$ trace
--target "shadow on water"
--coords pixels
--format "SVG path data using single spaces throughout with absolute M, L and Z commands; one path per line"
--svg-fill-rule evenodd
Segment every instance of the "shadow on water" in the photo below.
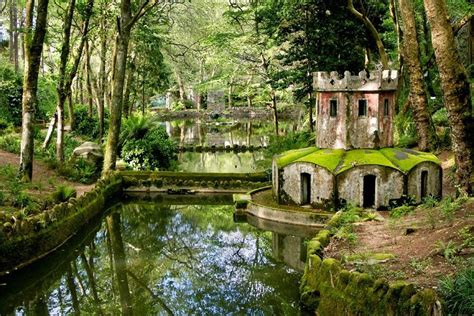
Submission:
M 304 240 L 315 232 L 249 217 L 247 223 L 234 223 L 230 196 L 151 196 L 144 200 L 134 197 L 112 207 L 104 218 L 97 219 L 94 225 L 80 231 L 60 249 L 33 265 L 11 274 L 0 281 L 0 314 L 70 314 L 74 313 L 93 314 L 156 315 L 220 314 L 300 315 L 298 287 L 301 276 L 301 264 L 304 260 Z

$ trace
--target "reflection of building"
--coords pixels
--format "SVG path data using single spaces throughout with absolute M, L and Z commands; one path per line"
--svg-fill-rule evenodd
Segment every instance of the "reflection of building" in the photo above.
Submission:
M 283 262 L 290 267 L 299 271 L 303 271 L 305 266 L 307 250 L 306 249 L 306 241 L 315 235 L 317 231 L 317 229 L 306 226 L 292 225 L 267 220 L 250 215 L 246 215 L 247 222 L 251 225 L 265 231 L 270 231 L 272 234 L 272 245 L 273 257 L 278 261 Z
M 288 152 L 274 158 L 273 165 L 273 192 L 280 203 L 303 205 L 307 204 L 317 207 L 336 207 L 345 203 L 353 203 L 369 208 L 382 208 L 411 195 L 418 203 L 426 196 L 440 196 L 442 173 L 439 160 L 432 154 L 406 149 L 389 148 L 393 145 L 393 125 L 395 98 L 398 77 L 396 71 L 375 72 L 369 76 L 363 71 L 357 76 L 352 76 L 347 71 L 341 80 L 334 71 L 330 74 L 319 72 L 315 74 L 314 87 L 318 94 L 316 136 L 316 146 Z
M 289 235 L 285 235 L 274 232 L 272 235 L 272 244 L 273 254 L 275 258 L 279 261 L 283 262 L 290 267 L 294 269 L 299 271 L 303 271 L 305 266 L 306 258 L 306 248 L 305 239 L 301 237 Z

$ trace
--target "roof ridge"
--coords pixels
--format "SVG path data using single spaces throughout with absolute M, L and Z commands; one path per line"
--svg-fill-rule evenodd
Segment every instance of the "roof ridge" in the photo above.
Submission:
M 344 152 L 338 164 L 334 170 L 333 174 L 336 176 L 340 168 L 343 163 L 346 156 L 349 150 L 344 149 Z
M 397 167 L 397 169 L 401 172 L 406 175 L 409 173 L 407 172 L 405 172 L 402 167 L 401 167 L 399 163 L 398 163 L 393 159 L 392 159 L 388 156 L 385 154 L 384 149 L 396 149 L 393 147 L 388 147 L 384 148 L 380 148 L 378 151 L 388 160 Z

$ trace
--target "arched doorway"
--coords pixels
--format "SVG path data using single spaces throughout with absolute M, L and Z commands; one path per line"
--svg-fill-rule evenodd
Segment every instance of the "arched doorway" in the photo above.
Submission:
M 423 199 L 428 196 L 428 171 L 425 170 L 421 172 L 420 194 L 420 198 Z
M 362 204 L 364 208 L 370 208 L 374 207 L 375 203 L 376 185 L 376 176 L 374 175 L 365 175 L 363 179 L 363 202 Z
M 301 205 L 310 204 L 311 198 L 311 175 L 307 173 L 301 173 Z

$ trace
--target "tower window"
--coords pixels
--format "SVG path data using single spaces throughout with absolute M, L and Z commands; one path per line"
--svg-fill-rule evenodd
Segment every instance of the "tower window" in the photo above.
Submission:
M 358 102 L 358 116 L 360 117 L 367 116 L 367 100 L 365 99 L 359 99 Z
M 389 101 L 386 97 L 386 99 L 384 99 L 384 116 L 389 116 Z
M 330 117 L 336 117 L 337 115 L 337 107 L 338 103 L 337 99 L 334 99 L 330 100 Z

